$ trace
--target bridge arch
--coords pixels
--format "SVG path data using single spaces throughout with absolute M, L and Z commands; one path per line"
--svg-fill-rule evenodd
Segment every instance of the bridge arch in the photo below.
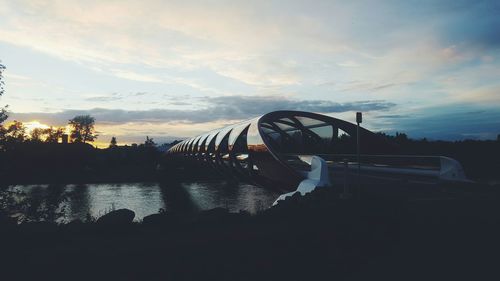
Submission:
M 221 172 L 232 176 L 236 175 L 259 185 L 278 189 L 291 190 L 303 179 L 305 174 L 310 168 L 309 164 L 301 159 L 305 156 L 350 153 L 354 153 L 357 133 L 356 125 L 349 122 L 328 116 L 309 112 L 295 111 L 275 111 L 264 115 L 191 138 L 170 149 L 167 153 L 168 157 L 183 157 L 207 163 Z M 360 128 L 360 133 L 363 140 L 363 153 L 370 153 L 387 149 L 388 145 L 382 138 L 364 128 Z

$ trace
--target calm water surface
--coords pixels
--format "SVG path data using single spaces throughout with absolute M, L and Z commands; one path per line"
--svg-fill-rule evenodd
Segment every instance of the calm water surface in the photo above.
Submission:
M 23 191 L 32 203 L 59 211 L 64 209 L 62 221 L 70 221 L 77 218 L 84 219 L 89 214 L 94 217 L 98 217 L 114 209 L 127 208 L 133 210 L 136 214 L 136 220 L 140 220 L 145 216 L 156 213 L 161 209 L 178 212 L 190 212 L 218 207 L 225 207 L 232 211 L 244 210 L 254 213 L 270 206 L 279 195 L 272 191 L 246 184 L 238 184 L 223 182 L 192 182 L 173 184 L 147 183 L 92 184 L 78 185 L 18 185 L 10 186 L 9 189 Z

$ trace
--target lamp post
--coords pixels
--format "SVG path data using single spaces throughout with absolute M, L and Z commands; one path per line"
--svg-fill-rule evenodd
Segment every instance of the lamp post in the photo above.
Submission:
M 358 168 L 357 166 L 357 171 L 358 189 L 359 189 L 361 184 L 360 183 L 360 123 L 362 123 L 362 112 L 357 112 L 356 114 L 357 132 L 357 142 L 356 146 L 357 154 L 357 162 Z

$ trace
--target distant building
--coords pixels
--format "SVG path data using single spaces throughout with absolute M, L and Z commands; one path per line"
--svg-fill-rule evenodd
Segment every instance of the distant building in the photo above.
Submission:
M 67 134 L 62 134 L 61 138 L 61 142 L 64 144 L 67 144 L 69 141 L 69 135 Z

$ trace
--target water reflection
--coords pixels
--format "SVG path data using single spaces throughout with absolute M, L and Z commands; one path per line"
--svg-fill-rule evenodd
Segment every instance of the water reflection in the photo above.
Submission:
M 244 210 L 253 213 L 270 206 L 279 195 L 274 192 L 246 184 L 226 182 L 188 182 L 176 184 L 141 183 L 99 184 L 69 185 L 20 185 L 10 186 L 9 189 L 24 192 L 30 203 L 26 216 L 34 220 L 35 216 L 29 217 L 30 213 L 35 214 L 37 210 L 45 209 L 43 217 L 38 218 L 51 221 L 62 215 L 59 221 L 70 221 L 74 219 L 84 219 L 88 216 L 99 217 L 113 209 L 127 208 L 133 210 L 136 214 L 136 221 L 150 214 L 157 213 L 161 208 L 171 212 L 179 212 L 186 213 L 218 207 L 224 207 L 234 211 Z
M 184 184 L 179 183 L 167 184 L 163 183 L 159 185 L 159 186 L 163 202 L 164 202 L 167 211 L 172 212 L 176 212 L 191 213 L 199 210 L 199 207 L 194 202 L 191 195 L 183 185 Z
M 270 206 L 279 195 L 271 191 L 262 188 L 258 188 L 252 185 L 246 184 L 236 184 L 224 182 L 217 184 L 217 188 L 214 188 L 214 183 L 187 183 L 183 184 L 184 189 L 189 193 L 192 199 L 193 203 L 201 209 L 208 209 L 216 207 L 223 207 L 233 211 L 243 210 L 254 213 Z
M 89 214 L 93 217 L 99 217 L 108 212 L 115 209 L 127 208 L 133 210 L 136 214 L 136 218 L 140 219 L 145 216 L 157 212 L 161 208 L 165 209 L 165 205 L 162 199 L 158 184 L 137 183 L 132 184 L 100 184 L 74 185 L 68 185 L 66 188 L 69 195 L 69 199 L 62 203 L 68 206 L 70 211 L 65 215 L 67 219 L 84 218 Z

